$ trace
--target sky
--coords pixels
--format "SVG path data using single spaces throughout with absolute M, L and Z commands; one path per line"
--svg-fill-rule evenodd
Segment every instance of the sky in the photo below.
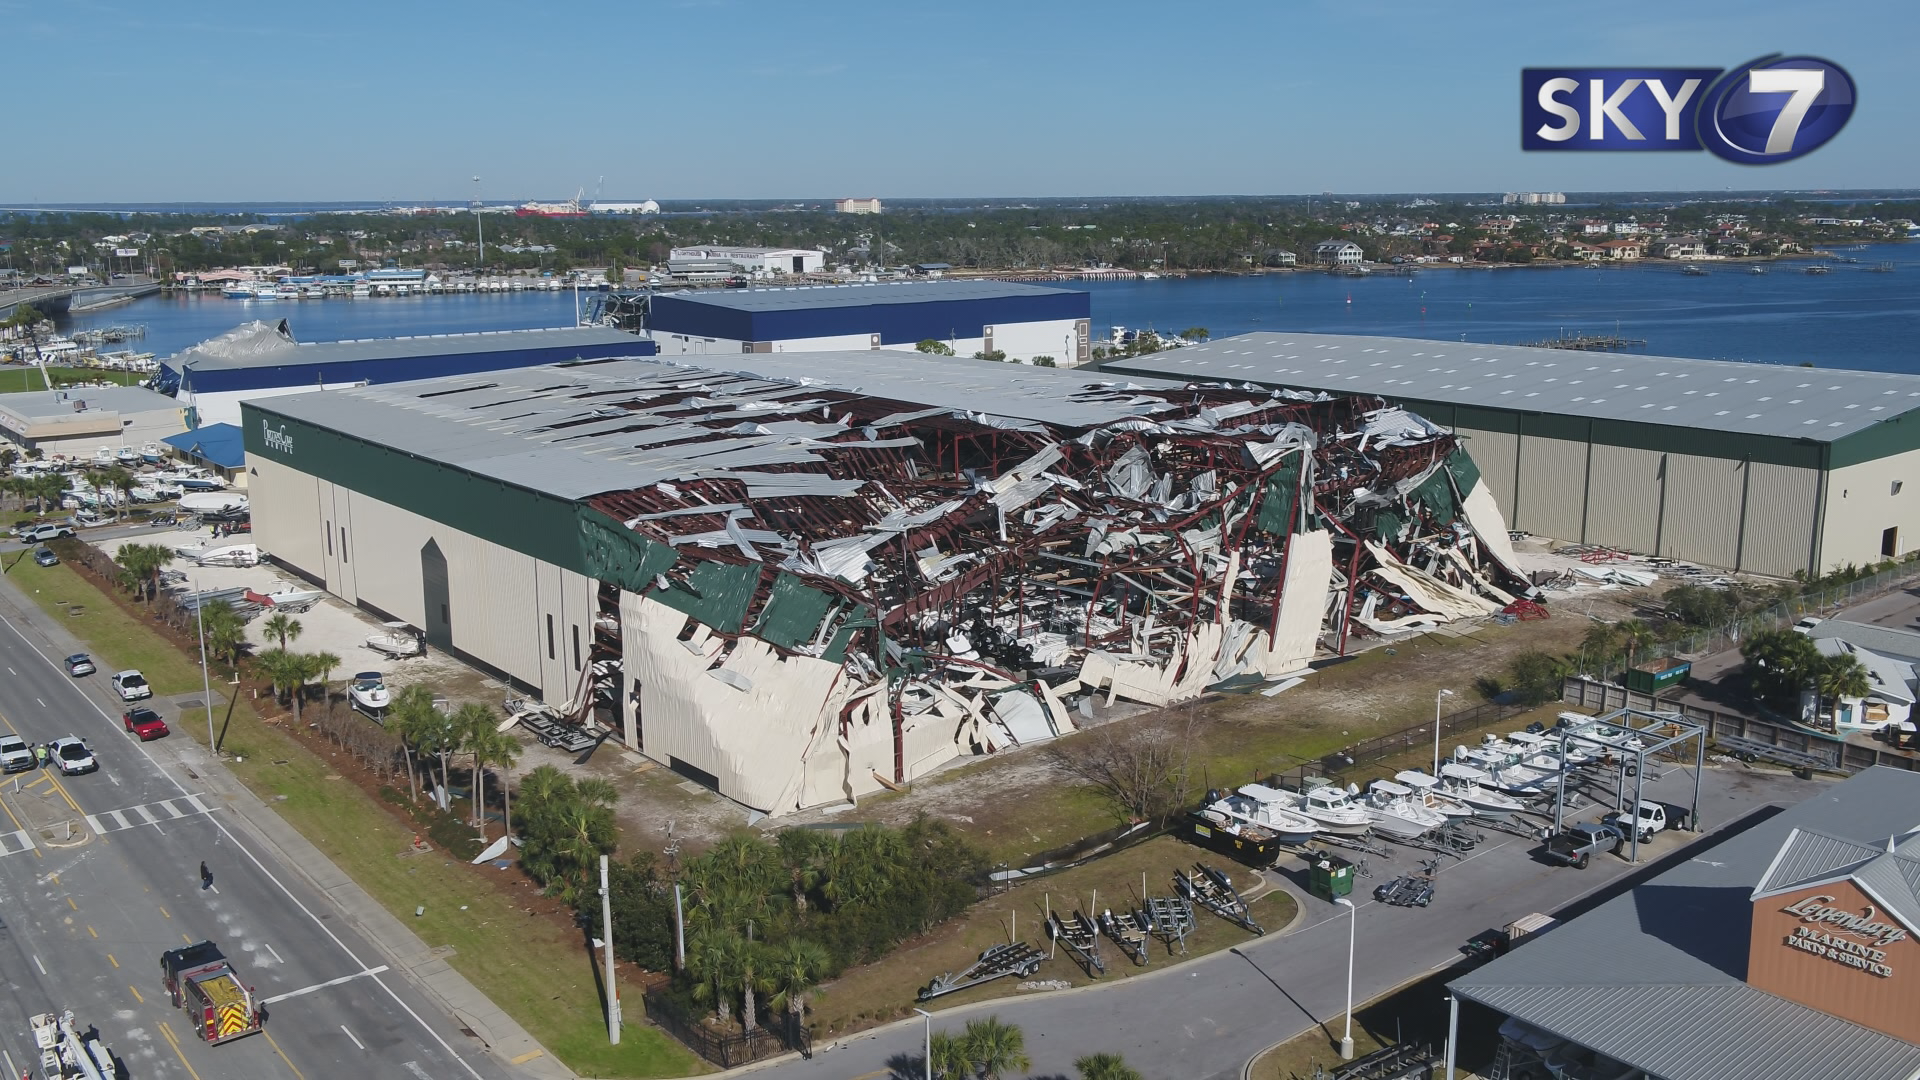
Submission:
M 92 0 L 0 0 L 11 138 L 0 158 L 0 205 L 193 201 L 511 202 L 569 197 L 583 187 L 589 199 L 786 199 L 1435 192 L 1920 187 L 1918 3 L 1895 0 L 1809 5 L 1772 0 L 1579 4 L 1410 0 L 1227 0 L 1182 4 L 1105 0 L 894 0 L 888 4 L 750 0 L 638 0 L 565 6 L 484 0 L 172 5 Z M 1729 66 L 1775 52 L 1823 56 L 1851 72 L 1861 101 L 1846 131 L 1799 162 L 1753 168 L 1698 153 L 1524 153 L 1519 148 L 1519 71 L 1526 66 Z

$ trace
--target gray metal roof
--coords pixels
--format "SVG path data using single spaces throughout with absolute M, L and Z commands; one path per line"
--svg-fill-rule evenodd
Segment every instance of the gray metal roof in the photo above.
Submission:
M 1920 661 L 1920 633 L 1903 629 L 1839 619 L 1825 619 L 1813 625 L 1806 633 L 1815 640 L 1838 639 L 1883 656 L 1912 663 Z
M 0 395 L 0 410 L 29 423 L 49 423 L 72 419 L 76 416 L 113 412 L 124 414 L 181 408 L 175 399 L 140 386 L 111 386 L 48 391 L 35 391 Z M 84 413 L 77 407 L 83 402 L 85 407 Z
M 1368 336 L 1256 332 L 1103 364 L 1103 369 L 1198 382 L 1245 382 L 1344 393 L 1831 442 L 1920 407 L 1920 375 L 1793 367 L 1736 362 Z
M 1079 292 L 989 279 L 891 282 L 868 284 L 785 286 L 714 290 L 693 290 L 658 293 L 678 300 L 746 311 L 768 311 L 838 307 L 861 307 L 879 304 L 913 304 L 946 301 L 960 301 Z
M 805 432 L 782 421 L 839 420 L 817 392 L 835 390 L 933 408 L 919 415 L 956 411 L 1002 427 L 1041 422 L 1073 430 L 1138 417 L 1165 407 L 1165 401 L 1129 394 L 1128 387 L 1171 386 L 1148 379 L 1113 385 L 1088 372 L 872 351 L 710 356 L 707 369 L 648 357 L 542 366 L 253 400 L 245 407 L 315 425 L 566 500 L 669 481 L 814 460 Z M 738 419 L 737 438 L 716 438 L 712 428 L 681 423 L 690 404 L 707 410 L 701 419 Z M 690 390 L 701 396 L 650 412 L 645 401 Z M 822 496 L 840 493 L 831 477 L 817 476 Z
M 191 347 L 168 358 L 166 363 L 177 371 L 187 364 L 197 371 L 274 367 L 291 364 L 315 364 L 539 349 L 632 344 L 635 336 L 611 327 L 565 327 L 557 328 L 475 332 L 302 343 L 271 341 L 238 355 L 224 355 L 216 350 L 221 337 Z
M 1746 985 L 1752 891 L 1775 864 L 1793 829 L 1885 848 L 1887 838 L 1907 834 L 1920 824 L 1920 774 L 1876 766 L 1684 862 L 1449 984 L 1456 993 L 1668 1080 L 1804 1080 L 1809 1077 L 1847 1077 L 1851 1080 L 1906 1080 L 1920 1074 L 1920 1047 Z

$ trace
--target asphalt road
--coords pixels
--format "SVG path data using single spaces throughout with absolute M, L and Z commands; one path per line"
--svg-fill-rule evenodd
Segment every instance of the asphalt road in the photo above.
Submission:
M 1585 871 L 1547 866 L 1535 857 L 1538 842 L 1492 832 L 1487 843 L 1464 861 L 1448 861 L 1438 874 L 1436 898 L 1430 908 L 1401 909 L 1372 901 L 1372 886 L 1416 867 L 1422 853 L 1397 855 L 1390 868 L 1373 858 L 1373 877 L 1359 880 L 1354 891 L 1355 914 L 1308 896 L 1298 872 L 1279 872 L 1303 905 L 1303 916 L 1292 932 L 1148 975 L 1080 990 L 990 1002 L 935 1013 L 934 1029 L 958 1031 L 966 1020 L 992 1014 L 1022 1027 L 1034 1077 L 1073 1077 L 1075 1058 L 1098 1051 L 1119 1053 L 1151 1080 L 1235 1080 L 1248 1060 L 1266 1047 L 1322 1024 L 1334 1040 L 1343 1029 L 1349 937 L 1354 934 L 1355 1006 L 1461 959 L 1460 946 L 1475 935 L 1533 912 L 1551 912 L 1633 870 L 1622 859 L 1602 858 Z M 835 1045 L 821 1044 L 812 1060 L 790 1060 L 756 1072 L 780 1080 L 870 1080 L 918 1077 L 925 1029 L 918 1019 Z M 1704 827 L 1714 830 L 1769 803 L 1792 804 L 1825 786 L 1778 774 L 1710 767 L 1703 775 L 1701 817 Z M 1674 770 L 1648 788 L 1648 797 L 1684 806 L 1692 801 L 1692 770 Z M 1645 860 L 1672 852 L 1694 838 L 1685 833 L 1655 838 Z M 1168 963 L 1162 950 L 1152 963 Z
M 192 763 L 207 759 L 183 734 L 144 745 L 125 733 L 104 675 L 70 681 L 48 657 L 57 650 L 14 621 L 0 616 L 0 731 L 17 731 L 33 743 L 76 733 L 95 750 L 100 770 L 68 778 L 43 770 L 16 774 L 0 786 L 0 1006 L 0 1050 L 9 1080 L 33 1063 L 28 1016 L 71 1008 L 80 1027 L 95 1026 L 133 1080 L 180 1077 L 189 1080 L 333 1080 L 342 1076 L 407 1080 L 503 1080 L 508 1073 L 485 1056 L 406 979 L 386 970 L 378 952 L 297 869 L 278 864 L 238 815 L 198 784 Z M 205 938 L 217 942 L 268 1006 L 264 1033 L 213 1047 L 196 1040 L 184 1012 L 170 1007 L 158 973 L 161 950 Z M 212 889 L 202 889 L 198 869 L 203 859 L 215 875 Z

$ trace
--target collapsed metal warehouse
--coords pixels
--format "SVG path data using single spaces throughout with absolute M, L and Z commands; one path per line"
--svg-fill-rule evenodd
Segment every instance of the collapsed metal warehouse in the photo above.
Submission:
M 955 757 L 1053 737 L 1075 727 L 1083 695 L 1159 705 L 1191 698 L 1220 683 L 1282 677 L 1361 636 L 1484 614 L 1511 602 L 1518 588 L 1504 522 L 1456 439 L 1412 413 L 1355 397 L 1091 379 L 1084 373 L 944 358 L 901 360 L 866 351 L 726 358 L 727 371 L 646 360 L 598 360 L 244 403 L 256 538 L 272 557 L 365 609 L 421 626 L 430 642 L 529 687 L 562 711 L 610 726 L 620 741 L 748 806 L 774 814 L 851 799 L 915 778 Z

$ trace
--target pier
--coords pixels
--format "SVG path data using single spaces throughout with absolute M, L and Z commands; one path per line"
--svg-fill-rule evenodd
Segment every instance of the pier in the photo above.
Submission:
M 1584 335 L 1563 336 L 1521 344 L 1534 347 L 1582 351 L 1606 351 L 1644 347 L 1648 344 L 1645 339 L 1627 338 L 1615 335 Z

